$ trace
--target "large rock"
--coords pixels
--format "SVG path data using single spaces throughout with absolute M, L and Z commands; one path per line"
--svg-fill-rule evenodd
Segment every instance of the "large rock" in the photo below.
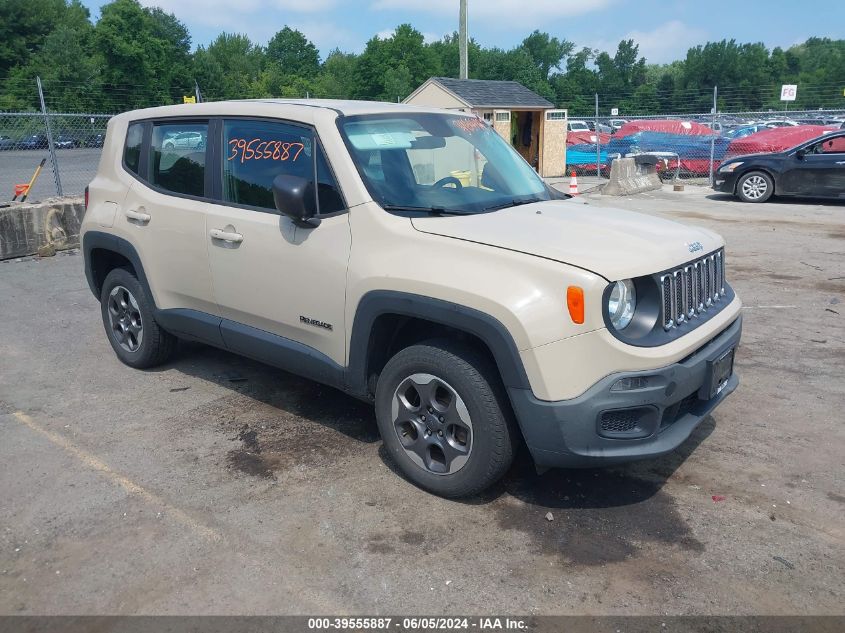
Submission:
M 10 207 L 0 208 L 0 259 L 5 259 L 30 255 L 40 252 L 48 252 L 78 247 L 80 226 L 84 212 L 84 203 L 81 197 L 49 198 L 39 203 L 13 203 Z

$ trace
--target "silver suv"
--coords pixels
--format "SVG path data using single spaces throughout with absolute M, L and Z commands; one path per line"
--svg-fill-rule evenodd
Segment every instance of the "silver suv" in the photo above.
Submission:
M 538 467 L 602 465 L 659 455 L 675 449 L 738 384 L 732 362 L 740 337 L 740 302 L 727 282 L 723 239 L 710 231 L 570 199 L 547 186 L 503 138 L 478 118 L 460 113 L 367 102 L 262 100 L 181 105 L 125 113 L 111 119 L 98 174 L 90 184 L 82 239 L 88 283 L 100 303 L 106 334 L 120 361 L 140 369 L 168 361 L 179 338 L 199 341 L 257 359 L 332 386 L 374 404 L 376 420 L 389 455 L 411 482 L 443 496 L 470 496 L 493 484 L 508 469 L 518 444 L 524 441 Z M 173 138 L 200 139 L 184 146 L 169 145 Z

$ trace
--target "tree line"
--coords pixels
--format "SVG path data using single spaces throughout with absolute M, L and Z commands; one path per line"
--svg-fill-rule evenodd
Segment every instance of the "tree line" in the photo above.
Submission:
M 109 112 L 179 102 L 198 85 L 205 100 L 302 96 L 400 101 L 431 76 L 458 76 L 459 61 L 457 34 L 429 43 L 411 24 L 400 24 L 389 37 L 371 37 L 361 54 L 332 50 L 323 60 L 314 44 L 300 32 L 285 25 L 265 46 L 242 34 L 222 33 L 211 43 L 193 50 L 188 28 L 169 12 L 143 6 L 136 0 L 115 0 L 101 7 L 101 16 L 94 24 L 87 8 L 78 0 L 4 0 L 0 5 L 0 110 L 27 110 L 39 107 L 33 78 L 41 76 L 49 109 L 70 112 Z M 845 39 L 813 38 L 787 49 L 768 49 L 763 43 L 711 42 L 689 48 L 684 59 L 667 64 L 649 64 L 633 40 L 622 40 L 613 53 L 589 48 L 549 33 L 534 31 L 514 48 L 484 47 L 471 39 L 468 51 L 470 78 L 518 81 L 574 115 L 593 114 L 595 94 L 599 95 L 602 116 L 618 107 L 621 114 L 710 112 L 714 85 L 719 87 L 719 110 L 748 111 L 782 108 L 778 91 L 782 83 L 798 84 L 798 98 L 792 108 L 845 108 Z

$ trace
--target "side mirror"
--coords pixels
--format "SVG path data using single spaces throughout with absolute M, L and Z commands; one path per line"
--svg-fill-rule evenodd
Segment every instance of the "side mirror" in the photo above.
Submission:
M 801 149 L 796 151 L 796 158 L 799 160 L 803 160 L 807 152 L 803 149 Z
M 314 217 L 315 213 L 315 191 L 313 183 L 303 178 L 291 175 L 282 174 L 275 177 L 272 184 L 273 195 L 276 208 L 280 213 L 289 217 L 298 225 L 312 227 L 319 226 L 320 220 Z

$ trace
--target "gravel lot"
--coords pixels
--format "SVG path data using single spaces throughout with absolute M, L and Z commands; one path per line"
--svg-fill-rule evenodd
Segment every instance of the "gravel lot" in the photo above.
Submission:
M 785 202 L 743 205 L 699 187 L 680 193 L 665 191 L 623 199 L 590 199 L 714 228 L 728 240 L 728 275 L 744 302 L 744 339 L 737 360 L 742 385 L 675 455 L 610 470 L 553 471 L 537 477 L 524 457 L 495 491 L 463 503 L 432 497 L 402 480 L 384 459 L 371 408 L 330 389 L 209 347 L 184 344 L 174 362 L 158 371 L 138 372 L 119 364 L 107 343 L 78 255 L 0 262 L 0 614 L 280 614 L 284 613 L 763 614 L 842 614 L 845 601 L 845 449 L 845 205 Z

